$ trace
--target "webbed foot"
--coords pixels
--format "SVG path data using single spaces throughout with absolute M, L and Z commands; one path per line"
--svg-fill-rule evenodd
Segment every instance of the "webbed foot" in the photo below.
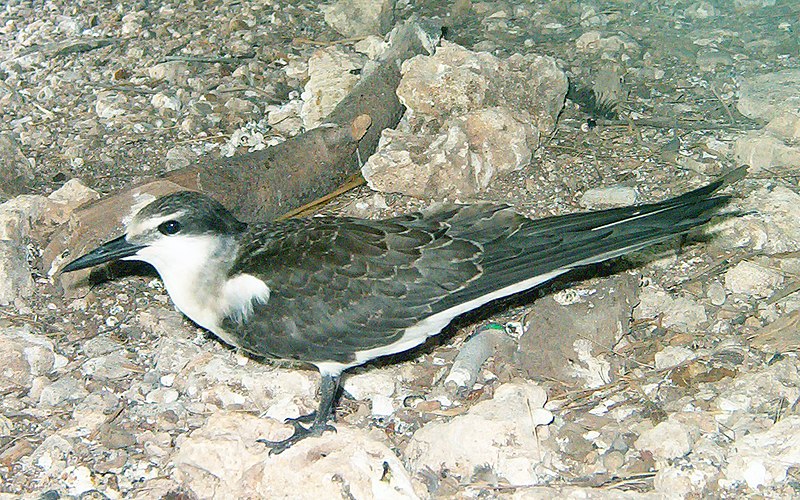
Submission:
M 291 424 L 294 428 L 294 432 L 289 438 L 278 441 L 272 441 L 264 439 L 258 439 L 257 441 L 264 444 L 270 448 L 270 455 L 276 455 L 281 453 L 298 442 L 308 437 L 320 436 L 326 431 L 331 431 L 336 432 L 336 428 L 332 425 L 327 423 L 319 423 L 315 422 L 312 426 L 307 428 L 302 426 L 299 419 L 290 419 L 285 422 Z
M 332 418 L 334 402 L 339 388 L 339 374 L 333 375 L 323 373 L 320 389 L 321 400 L 318 410 L 309 414 L 293 418 L 286 419 L 285 423 L 292 425 L 295 431 L 289 438 L 278 441 L 272 441 L 264 439 L 256 440 L 270 448 L 270 455 L 279 454 L 303 439 L 314 436 L 319 436 L 328 431 L 336 432 L 335 427 L 327 422 Z M 310 427 L 303 427 L 303 423 L 311 423 Z

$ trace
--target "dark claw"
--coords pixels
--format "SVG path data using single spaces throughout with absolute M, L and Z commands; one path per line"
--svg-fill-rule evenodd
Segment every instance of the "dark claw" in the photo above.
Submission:
M 328 431 L 336 432 L 335 428 L 327 422 L 334 417 L 333 406 L 339 386 L 340 374 L 323 373 L 320 388 L 321 400 L 318 410 L 307 415 L 286 419 L 285 423 L 292 425 L 294 432 L 289 438 L 281 441 L 271 441 L 263 439 L 256 440 L 270 448 L 270 455 L 281 453 L 299 441 L 310 436 L 319 436 Z M 302 423 L 312 423 L 307 429 Z
M 312 423 L 316 417 L 317 413 L 315 410 L 310 413 L 305 415 L 300 415 L 299 417 L 291 418 L 285 418 L 284 423 L 293 425 L 297 422 L 306 423 Z
M 293 419 L 288 419 L 287 423 L 291 424 L 294 428 L 294 433 L 287 439 L 279 441 L 272 441 L 264 439 L 260 439 L 256 440 L 270 448 L 269 455 L 276 455 L 281 453 L 293 445 L 305 438 L 315 436 L 319 436 L 328 431 L 336 432 L 336 428 L 329 424 L 315 424 L 308 428 L 303 427 L 299 420 L 304 417 Z

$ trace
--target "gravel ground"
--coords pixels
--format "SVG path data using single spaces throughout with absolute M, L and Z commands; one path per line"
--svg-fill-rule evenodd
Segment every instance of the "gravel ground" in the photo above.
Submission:
M 350 35 L 314 2 L 245 1 L 10 2 L 0 10 L 0 202 L 0 271 L 7 273 L 18 255 L 28 285 L 4 290 L 0 316 L 0 498 L 79 498 L 371 498 L 541 498 L 797 496 L 800 489 L 800 380 L 798 350 L 800 199 L 797 186 L 800 144 L 800 8 L 788 0 L 605 2 L 397 2 L 394 22 L 413 16 L 444 18 L 446 42 L 505 60 L 514 54 L 549 56 L 577 88 L 589 89 L 617 113 L 610 118 L 578 98 L 567 100 L 556 127 L 542 134 L 528 161 L 466 198 L 505 202 L 536 218 L 615 204 L 659 200 L 700 185 L 737 165 L 750 164 L 749 176 L 729 189 L 737 215 L 725 218 L 704 233 L 589 270 L 457 323 L 439 340 L 393 362 L 360 368 L 348 378 L 337 414 L 338 430 L 273 457 L 255 439 L 282 437 L 288 430 L 279 422 L 315 408 L 318 375 L 310 369 L 245 357 L 202 331 L 175 310 L 155 272 L 142 266 L 122 266 L 79 298 L 64 299 L 58 282 L 41 269 L 40 252 L 65 212 L 36 220 L 30 207 L 62 196 L 74 201 L 93 194 L 66 182 L 74 178 L 103 196 L 205 156 L 224 157 L 273 144 L 302 130 L 302 97 L 314 51 L 338 49 L 363 60 L 354 48 L 366 38 Z M 335 199 L 324 211 L 379 218 L 454 197 L 446 185 L 426 199 L 373 191 L 363 185 Z M 471 388 L 454 391 L 447 378 L 456 357 L 478 335 L 468 336 L 489 322 L 505 325 L 508 335 L 497 341 Z

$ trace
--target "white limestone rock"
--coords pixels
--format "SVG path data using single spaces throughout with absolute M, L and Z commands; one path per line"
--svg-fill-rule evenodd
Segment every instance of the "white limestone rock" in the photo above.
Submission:
M 553 415 L 543 408 L 546 398 L 545 390 L 531 382 L 509 382 L 497 388 L 493 399 L 478 403 L 467 412 L 448 421 L 427 424 L 415 433 L 406 450 L 407 459 L 413 469 L 419 471 L 427 468 L 436 472 L 444 469 L 468 482 L 477 468 L 491 468 L 492 472 L 501 477 L 511 485 L 536 485 L 553 473 L 547 466 L 551 458 L 551 452 L 542 443 L 547 431 L 545 426 L 552 421 Z
M 740 96 L 736 108 L 744 115 L 750 118 L 767 122 L 771 120 L 786 110 L 796 110 L 800 108 L 800 69 L 788 69 L 777 72 L 759 75 L 743 80 L 740 86 L 739 92 Z
M 788 470 L 800 467 L 800 416 L 792 415 L 787 415 L 766 430 L 747 434 L 737 433 L 728 458 L 728 464 L 724 471 L 727 484 L 736 483 L 745 483 L 751 488 L 757 488 L 761 486 L 770 486 L 786 481 Z
M 708 319 L 704 306 L 688 296 L 675 297 L 655 285 L 651 285 L 643 288 L 639 294 L 640 302 L 634 313 L 634 319 L 650 319 L 660 317 L 661 326 L 683 332 L 689 332 L 694 331 L 701 327 Z
M 781 286 L 783 282 L 783 275 L 775 269 L 769 268 L 750 261 L 741 261 L 735 266 L 729 269 L 725 275 L 725 288 L 732 293 L 738 293 L 749 297 L 760 298 L 762 299 L 771 296 L 775 289 Z
M 414 484 L 402 464 L 386 445 L 369 437 L 366 433 L 338 424 L 336 433 L 325 433 L 320 437 L 304 439 L 279 455 L 270 455 L 267 447 L 255 440 L 260 438 L 275 439 L 286 437 L 285 427 L 272 420 L 234 412 L 219 412 L 210 416 L 206 424 L 178 443 L 177 452 L 172 456 L 176 477 L 185 487 L 201 498 L 223 499 L 230 498 L 293 498 L 304 499 L 339 498 L 346 490 L 353 498 L 381 498 L 394 499 L 417 498 Z
M 322 121 L 351 90 L 359 80 L 357 71 L 364 67 L 365 58 L 359 54 L 345 51 L 336 46 L 332 46 L 316 50 L 308 60 L 308 73 L 309 79 L 304 88 L 302 95 L 303 104 L 300 114 L 305 128 L 310 129 L 319 125 Z

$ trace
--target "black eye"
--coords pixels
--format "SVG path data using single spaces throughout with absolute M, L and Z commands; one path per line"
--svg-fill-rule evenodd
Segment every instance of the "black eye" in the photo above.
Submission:
M 174 220 L 170 220 L 162 223 L 158 227 L 159 232 L 165 235 L 173 235 L 179 232 L 181 228 L 180 223 Z

